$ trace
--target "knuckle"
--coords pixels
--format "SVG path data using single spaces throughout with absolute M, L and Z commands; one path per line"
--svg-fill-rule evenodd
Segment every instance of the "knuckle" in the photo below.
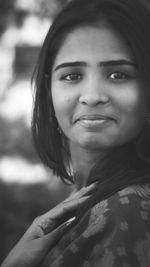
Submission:
M 74 202 L 71 201 L 67 203 L 62 207 L 63 214 L 65 214 L 70 210 L 71 210 L 72 207 Z
M 39 225 L 41 221 L 41 216 L 37 216 L 33 221 L 34 226 L 35 225 Z
M 45 235 L 46 234 L 49 233 L 51 230 L 55 228 L 56 224 L 56 220 L 51 218 L 46 218 L 43 216 L 39 216 L 35 218 L 33 222 L 33 224 L 34 228 L 41 229 Z
M 87 191 L 86 187 L 83 187 L 80 191 L 80 193 L 81 195 L 86 193 Z

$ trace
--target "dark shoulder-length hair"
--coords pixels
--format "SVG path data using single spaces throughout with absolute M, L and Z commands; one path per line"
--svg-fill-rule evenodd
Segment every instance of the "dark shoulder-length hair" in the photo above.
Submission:
M 42 161 L 50 168 L 64 181 L 73 182 L 73 178 L 69 167 L 70 155 L 61 133 L 60 133 L 57 120 L 55 116 L 51 95 L 51 72 L 54 61 L 58 52 L 61 47 L 66 36 L 71 31 L 82 24 L 89 25 L 102 21 L 106 21 L 130 46 L 135 61 L 143 82 L 143 88 L 145 87 L 150 90 L 150 32 L 149 28 L 150 22 L 150 12 L 139 0 L 72 0 L 55 18 L 48 32 L 43 45 L 41 51 L 34 75 L 35 89 L 35 100 L 32 124 L 32 130 L 35 143 L 37 150 Z M 144 129 L 136 143 L 136 154 L 141 161 L 149 164 L 150 159 L 150 155 L 148 154 L 150 146 L 147 130 Z M 118 159 L 119 162 L 120 155 Z

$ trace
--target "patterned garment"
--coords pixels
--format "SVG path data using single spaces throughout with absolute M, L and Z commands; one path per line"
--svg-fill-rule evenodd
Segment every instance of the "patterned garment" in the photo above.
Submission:
M 43 266 L 46 267 L 150 267 L 150 186 L 133 186 L 124 189 L 107 199 L 97 204 L 93 207 L 83 216 L 82 220 L 67 233 L 50 253 L 47 258 Z

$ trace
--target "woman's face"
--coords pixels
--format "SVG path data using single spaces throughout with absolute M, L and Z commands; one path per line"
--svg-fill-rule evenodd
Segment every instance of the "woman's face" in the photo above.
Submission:
M 97 25 L 99 26 L 81 26 L 69 33 L 66 38 L 56 57 L 52 71 L 52 79 L 51 86 L 53 103 L 56 117 L 61 129 L 71 145 L 90 150 L 107 149 L 112 148 L 130 141 L 138 135 L 142 129 L 147 115 L 147 102 L 143 86 L 140 80 L 138 71 L 132 57 L 130 49 L 110 27 Z

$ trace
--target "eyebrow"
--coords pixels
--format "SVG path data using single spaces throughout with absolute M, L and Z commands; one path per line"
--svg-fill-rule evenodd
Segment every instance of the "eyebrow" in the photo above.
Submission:
M 102 67 L 116 66 L 127 65 L 131 66 L 136 67 L 136 64 L 131 61 L 125 59 L 121 59 L 119 60 L 115 60 L 103 61 L 99 63 L 99 66 Z M 83 61 L 76 61 L 72 62 L 65 62 L 60 64 L 55 67 L 54 71 L 57 71 L 58 69 L 70 67 L 83 67 L 87 66 L 87 63 Z
M 123 59 L 119 59 L 121 60 L 117 60 L 105 61 L 99 63 L 101 64 L 98 64 L 102 67 L 109 66 L 114 66 L 127 65 L 131 66 L 136 67 L 136 64 L 129 60 Z
M 61 68 L 72 67 L 83 67 L 88 65 L 84 62 L 80 61 L 76 61 L 74 62 L 67 62 L 60 64 L 55 67 L 54 71 L 56 71 Z

